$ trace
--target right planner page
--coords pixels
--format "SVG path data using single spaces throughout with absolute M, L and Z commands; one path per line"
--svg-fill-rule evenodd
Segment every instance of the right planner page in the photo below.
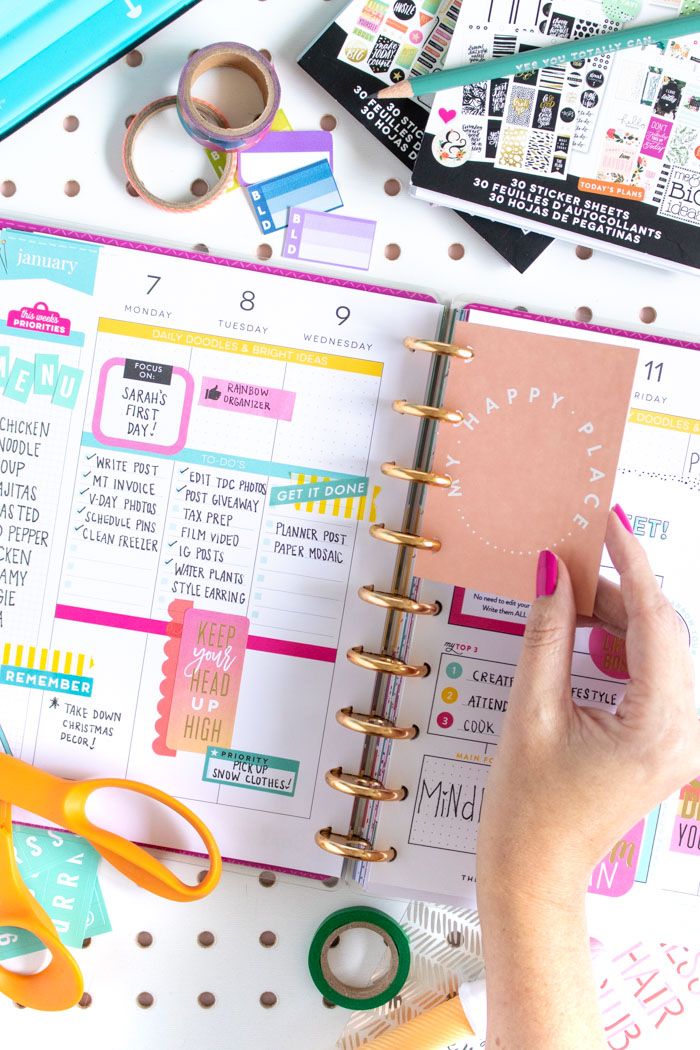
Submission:
M 524 600 L 424 578 L 417 586 L 423 598 L 442 603 L 439 615 L 415 617 L 410 645 L 410 661 L 429 663 L 429 675 L 405 683 L 398 721 L 419 726 L 417 739 L 393 744 L 386 783 L 407 785 L 406 801 L 382 805 L 374 837 L 379 846 L 394 846 L 398 857 L 389 865 L 373 865 L 365 877 L 373 892 L 404 891 L 431 898 L 457 898 L 474 904 L 477 832 L 488 769 L 495 758 L 529 605 Z M 474 306 L 463 309 L 460 319 L 509 332 L 533 332 L 565 339 L 637 349 L 638 356 L 612 498 L 624 507 L 649 556 L 660 583 L 684 623 L 696 664 L 700 597 L 700 561 L 696 555 L 700 478 L 700 425 L 697 391 L 700 387 L 700 347 L 692 344 Z M 618 914 L 639 914 L 640 898 L 656 892 L 665 913 L 688 917 L 687 905 L 697 912 L 700 895 L 700 782 L 685 785 L 635 827 L 594 870 L 589 887 L 592 906 Z M 623 642 L 599 628 L 577 630 L 572 667 L 572 701 L 613 711 L 624 695 L 627 673 Z M 469 507 L 479 501 L 479 491 L 465 486 L 459 500 Z M 618 579 L 604 548 L 600 572 L 614 580 Z M 518 820 L 518 800 L 513 799 L 513 819 Z M 443 399 L 450 405 L 450 378 Z M 530 568 L 534 579 L 536 552 Z

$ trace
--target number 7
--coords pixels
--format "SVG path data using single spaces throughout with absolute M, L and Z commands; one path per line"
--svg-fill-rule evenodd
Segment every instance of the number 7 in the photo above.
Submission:
M 150 274 L 146 276 L 153 279 L 153 283 L 149 289 L 148 288 L 147 294 L 150 294 L 162 278 L 159 276 Z

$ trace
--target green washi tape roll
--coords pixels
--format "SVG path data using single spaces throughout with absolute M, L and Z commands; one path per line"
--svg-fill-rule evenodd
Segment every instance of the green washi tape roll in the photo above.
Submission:
M 356 906 L 339 910 L 328 917 L 316 931 L 309 950 L 308 963 L 310 974 L 317 988 L 328 1001 L 351 1010 L 369 1010 L 384 1004 L 399 994 L 407 979 L 410 966 L 410 948 L 408 939 L 402 927 L 391 917 L 378 909 L 362 906 Z M 354 928 L 367 929 L 378 934 L 389 948 L 391 958 L 388 971 L 366 987 L 355 987 L 347 984 L 334 975 L 328 963 L 328 954 L 331 946 L 343 932 Z

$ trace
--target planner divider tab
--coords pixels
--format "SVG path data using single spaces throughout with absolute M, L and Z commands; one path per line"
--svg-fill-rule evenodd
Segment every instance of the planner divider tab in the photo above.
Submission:
M 412 404 L 400 399 L 393 402 L 393 409 L 400 414 L 418 417 L 420 422 L 412 466 L 404 466 L 393 461 L 382 463 L 381 470 L 385 475 L 407 481 L 409 488 L 402 522 L 398 530 L 376 522 L 369 528 L 373 537 L 397 547 L 390 591 L 377 591 L 372 583 L 361 587 L 358 593 L 363 602 L 386 609 L 381 642 L 376 652 L 366 652 L 362 646 L 351 647 L 345 655 L 355 665 L 374 672 L 375 678 L 369 712 L 363 713 L 346 706 L 335 713 L 337 721 L 349 730 L 363 734 L 365 738 L 360 767 L 356 773 L 337 767 L 326 772 L 325 778 L 330 787 L 354 798 L 348 833 L 338 833 L 330 827 L 320 829 L 315 836 L 317 844 L 328 852 L 362 864 L 392 861 L 397 853 L 393 846 L 376 847 L 366 829 L 376 825 L 376 812 L 379 802 L 401 802 L 407 795 L 406 787 L 385 785 L 377 775 L 393 742 L 411 740 L 419 733 L 416 725 L 402 726 L 394 722 L 392 700 L 404 679 L 426 676 L 430 671 L 428 664 L 408 662 L 405 641 L 410 638 L 410 630 L 405 631 L 407 617 L 438 614 L 441 604 L 420 599 L 413 585 L 412 565 L 416 550 L 440 550 L 440 539 L 421 535 L 419 531 L 426 485 L 449 487 L 452 479 L 446 474 L 438 474 L 431 470 L 437 428 L 441 422 L 459 422 L 462 412 L 445 407 L 441 399 L 452 360 L 471 361 L 474 357 L 474 349 L 447 342 L 406 338 L 403 343 L 410 352 L 427 352 L 433 355 L 424 404 Z M 450 314 L 448 321 L 450 333 L 454 322 L 454 315 Z

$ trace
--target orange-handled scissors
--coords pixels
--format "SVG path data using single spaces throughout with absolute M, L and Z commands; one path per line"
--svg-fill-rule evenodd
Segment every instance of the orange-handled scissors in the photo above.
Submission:
M 61 942 L 49 917 L 26 887 L 16 864 L 12 834 L 11 806 L 17 805 L 88 840 L 103 857 L 135 883 L 162 897 L 177 901 L 193 901 L 205 897 L 218 883 L 222 868 L 220 851 L 210 831 L 196 815 L 178 800 L 155 788 L 139 782 L 114 778 L 71 781 L 49 774 L 7 754 L 0 753 L 0 926 L 9 926 L 28 931 L 41 940 L 51 953 L 52 959 L 46 969 L 34 974 L 13 973 L 0 965 L 0 990 L 21 1005 L 46 1010 L 63 1010 L 75 1005 L 83 993 L 82 974 L 74 958 Z M 209 870 L 201 883 L 189 886 L 142 848 L 117 834 L 95 825 L 86 817 L 86 805 L 92 793 L 103 788 L 119 788 L 156 800 L 189 823 L 202 839 L 210 860 Z

